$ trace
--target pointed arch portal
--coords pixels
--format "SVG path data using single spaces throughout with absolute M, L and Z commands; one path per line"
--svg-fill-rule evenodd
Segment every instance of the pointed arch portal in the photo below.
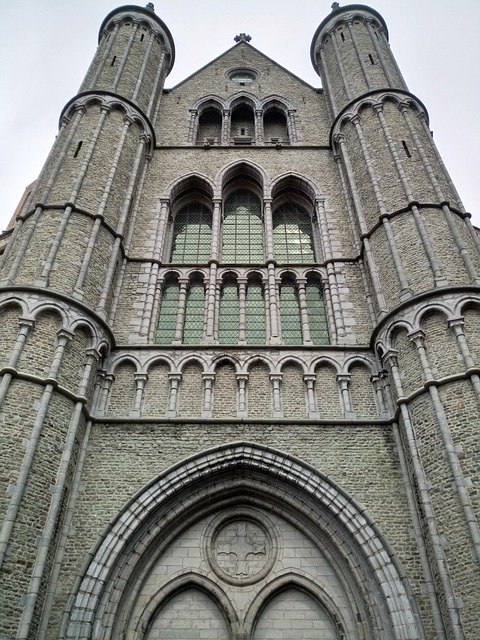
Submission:
M 61 638 L 91 639 L 168 640 L 187 638 L 250 640 L 293 638 L 316 637 L 335 640 L 420 640 L 424 635 L 406 579 L 386 542 L 363 509 L 330 479 L 299 460 L 265 447 L 241 442 L 208 450 L 171 468 L 132 498 L 101 538 L 72 597 Z

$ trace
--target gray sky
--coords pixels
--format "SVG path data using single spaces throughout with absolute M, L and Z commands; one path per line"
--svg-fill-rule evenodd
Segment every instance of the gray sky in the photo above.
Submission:
M 99 26 L 108 12 L 121 4 L 110 0 L 23 0 L 19 2 L 0 0 L 2 20 L 0 94 L 3 98 L 0 113 L 0 229 L 5 227 L 26 185 L 36 178 L 52 145 L 62 107 L 76 93 L 95 51 Z M 480 2 L 473 0 L 373 0 L 370 5 L 382 14 L 389 28 L 391 46 L 409 87 L 426 104 L 436 142 L 467 209 L 473 214 L 475 224 L 480 225 L 480 192 L 479 167 L 480 131 L 474 106 L 480 96 Z M 254 46 L 314 86 L 320 86 L 320 80 L 311 67 L 309 52 L 312 37 L 318 24 L 330 11 L 331 0 L 298 0 L 294 7 L 292 0 L 162 0 L 157 0 L 155 10 L 171 30 L 176 46 L 176 61 L 165 87 L 172 86 L 232 46 L 234 36 L 241 32 L 250 33 Z

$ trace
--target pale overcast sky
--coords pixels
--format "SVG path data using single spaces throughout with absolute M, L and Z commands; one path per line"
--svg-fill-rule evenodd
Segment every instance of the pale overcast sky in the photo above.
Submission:
M 36 178 L 51 146 L 58 126 L 58 118 L 63 106 L 76 93 L 95 51 L 99 26 L 108 12 L 120 5 L 112 0 L 23 0 L 19 2 L 0 0 L 3 25 L 0 44 L 2 105 L 0 109 L 0 229 L 6 226 L 26 185 Z M 479 98 L 480 82 L 480 2 L 476 0 L 374 0 L 370 5 L 384 16 L 389 29 L 391 46 L 409 87 L 427 106 L 435 139 L 467 209 L 473 214 L 475 224 L 480 225 L 479 147 L 480 133 L 475 106 Z M 171 87 L 233 45 L 233 36 L 244 31 L 252 36 L 252 45 L 314 86 L 320 86 L 320 80 L 313 70 L 309 56 L 311 40 L 317 26 L 330 11 L 330 0 L 244 0 L 240 1 L 212 0 L 157 0 L 155 10 L 172 32 L 176 47 L 176 62 L 165 86 Z

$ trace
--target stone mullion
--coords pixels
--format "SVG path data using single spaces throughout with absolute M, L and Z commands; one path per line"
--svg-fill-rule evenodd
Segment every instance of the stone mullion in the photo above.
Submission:
M 221 200 L 215 197 L 213 200 L 212 225 L 212 234 L 211 257 L 210 259 L 218 262 L 220 258 L 221 240 Z
M 132 121 L 127 120 L 124 124 L 123 130 L 112 163 L 99 206 L 95 215 L 95 219 L 80 270 L 77 279 L 74 290 L 75 297 L 82 299 L 84 294 L 83 289 L 84 282 L 89 268 L 91 259 L 101 225 L 104 220 L 104 214 L 107 201 L 110 195 L 111 189 L 118 167 L 119 162 L 130 126 Z
M 47 286 L 49 276 L 59 248 L 64 238 L 67 226 L 74 206 L 85 177 L 102 129 L 110 108 L 101 107 L 101 114 L 83 161 L 73 189 L 70 196 L 57 232 L 53 240 L 40 277 L 35 282 L 36 286 Z
M 135 387 L 135 394 L 133 408 L 131 412 L 130 417 L 141 417 L 143 403 L 146 384 L 148 380 L 148 374 L 144 373 L 134 373 Z
M 179 278 L 179 285 L 180 287 L 179 292 L 178 309 L 175 333 L 174 337 L 173 344 L 180 344 L 182 343 L 184 327 L 186 308 L 186 299 L 187 295 L 188 279 L 184 278 Z
M 321 44 L 318 50 L 319 52 L 321 65 L 326 82 L 327 87 L 333 90 L 326 91 L 326 95 L 328 99 L 327 104 L 331 105 L 331 112 L 334 117 L 338 112 L 338 108 L 336 102 L 328 69 L 328 65 L 325 64 L 324 59 L 324 46 L 325 45 Z
M 409 109 L 408 105 L 401 105 L 400 109 L 403 115 L 408 128 L 416 146 L 424 167 L 427 173 L 436 196 L 439 199 L 445 219 L 468 274 L 473 283 L 478 284 L 478 280 L 476 270 L 465 246 L 457 226 L 451 218 L 452 214 L 448 205 L 446 204 L 444 195 L 439 185 L 434 172 L 424 151 L 420 140 L 410 118 Z
M 359 225 L 361 236 L 366 257 L 366 261 L 370 274 L 371 280 L 380 314 L 383 315 L 387 312 L 387 306 L 385 300 L 382 286 L 379 278 L 376 264 L 372 252 L 367 234 L 366 226 L 362 207 L 348 153 L 345 147 L 345 143 L 343 134 L 337 134 L 336 139 L 339 145 L 345 168 L 349 182 L 355 209 Z
M 364 61 L 359 50 L 358 44 L 353 30 L 352 29 L 352 21 L 348 20 L 346 23 L 348 31 L 350 35 L 357 57 L 365 80 L 367 87 L 367 91 L 371 91 L 373 87 L 372 86 L 369 75 L 365 66 Z
M 153 343 L 155 342 L 157 321 L 159 313 L 162 291 L 164 283 L 164 277 L 160 275 L 160 269 L 159 269 L 155 284 L 154 299 L 153 297 L 152 310 L 150 320 L 148 336 L 148 342 Z
M 130 51 L 138 29 L 140 24 L 134 22 L 133 25 L 132 32 L 126 47 L 124 53 L 116 74 L 115 78 L 112 85 L 112 91 L 115 92 L 117 88 L 119 82 L 124 71 L 127 61 L 129 57 Z
M 454 441 L 452 437 L 443 405 L 440 398 L 431 370 L 427 355 L 424 335 L 421 330 L 409 335 L 415 345 L 420 361 L 437 422 L 445 449 L 445 454 L 451 470 L 454 484 L 466 521 L 476 558 L 480 562 L 480 530 L 478 526 L 470 497 L 468 491 L 468 484 L 463 474 Z
M 218 266 L 216 262 L 211 262 L 209 270 L 209 276 L 206 294 L 206 325 L 205 340 L 209 343 L 213 343 L 215 339 L 215 318 L 217 302 L 216 290 L 217 286 L 217 274 Z
M 105 277 L 100 299 L 97 306 L 97 310 L 101 315 L 105 315 L 105 310 L 109 289 L 113 278 L 119 250 L 123 235 L 125 223 L 132 200 L 135 186 L 137 179 L 138 170 L 144 153 L 144 149 L 146 142 L 145 136 L 141 135 L 131 173 L 130 181 L 127 187 L 119 221 L 117 228 L 117 236 L 112 247 L 111 254 Z
M 10 269 L 7 279 L 7 284 L 12 283 L 17 274 L 19 268 L 37 224 L 39 218 L 43 211 L 47 198 L 48 198 L 54 183 L 59 173 L 79 124 L 85 112 L 85 108 L 81 107 L 77 109 L 77 115 L 70 131 L 65 141 L 62 149 L 41 197 L 40 202 L 36 205 L 35 212 L 30 216 L 31 220 L 30 224 L 22 240 Z M 3 264 L 4 265 L 9 253 L 13 247 L 13 242 L 16 237 L 15 235 L 7 245 L 6 253 Z M 19 221 L 15 227 L 19 229 L 17 235 L 23 227 L 23 221 Z
M 132 97 L 132 101 L 137 101 L 138 97 L 143 80 L 145 75 L 145 71 L 155 37 L 155 33 L 151 32 L 149 40 L 144 56 L 144 57 L 135 88 Z
M 244 278 L 239 278 L 237 282 L 238 288 L 239 316 L 239 323 L 238 344 L 243 345 L 247 344 L 246 333 L 246 296 L 247 280 Z
M 254 114 L 255 116 L 254 124 L 255 126 L 255 145 L 265 145 L 264 133 L 263 118 L 264 114 L 263 110 L 255 110 Z
M 231 124 L 231 110 L 225 108 L 222 112 L 222 116 L 221 139 L 221 145 L 228 145 L 231 135 L 230 136 Z
M 461 353 L 467 372 L 470 376 L 470 380 L 475 393 L 478 405 L 480 410 L 480 378 L 477 367 L 471 353 L 464 331 L 464 318 L 455 318 L 448 321 L 448 325 L 452 331 L 455 337 Z M 470 373 L 469 370 L 475 370 Z M 0 397 L 0 406 L 1 404 L 1 395 Z
M 395 238 L 391 228 L 382 194 L 368 149 L 360 122 L 359 116 L 353 116 L 352 121 L 356 129 L 357 135 L 361 146 L 370 180 L 374 191 L 376 200 L 378 204 L 381 220 L 385 230 L 390 251 L 401 288 L 400 294 L 400 298 L 403 299 L 410 297 L 412 292 L 402 264 Z
M 68 540 L 71 534 L 71 529 L 74 517 L 76 503 L 78 495 L 81 489 L 83 470 L 92 425 L 92 421 L 88 419 L 79 449 L 78 458 L 66 507 L 65 513 L 60 531 L 52 568 L 45 598 L 42 610 L 38 634 L 38 640 L 46 640 L 50 619 L 50 615 L 54 600 L 57 594 L 57 589 L 59 582 L 60 573 L 64 564 L 64 560 Z
M 246 393 L 246 387 L 248 379 L 248 374 L 236 374 L 238 389 L 237 418 L 244 418 L 247 416 Z
M 38 550 L 29 585 L 28 592 L 25 598 L 17 635 L 18 640 L 26 640 L 30 637 L 31 625 L 40 588 L 47 564 L 50 547 L 58 521 L 58 517 L 61 509 L 69 469 L 74 449 L 83 408 L 86 403 L 86 392 L 94 363 L 99 357 L 99 353 L 93 349 L 89 349 L 86 354 L 86 360 L 83 371 L 81 382 L 76 394 L 83 399 L 76 402 L 69 424 L 54 485 L 51 491 L 52 496 L 45 524 L 38 546 Z
M 337 381 L 339 386 L 342 403 L 342 406 L 345 419 L 356 419 L 355 413 L 353 412 L 350 395 L 349 386 L 351 378 L 350 374 L 338 374 L 337 377 Z
M 303 379 L 306 386 L 307 392 L 308 418 L 313 419 L 318 419 L 318 409 L 317 407 L 315 390 L 316 376 L 313 374 L 303 375 Z
M 0 407 L 2 407 L 9 389 L 13 376 L 16 372 L 16 368 L 20 359 L 24 347 L 27 341 L 29 334 L 35 325 L 34 319 L 20 318 L 19 321 L 20 328 L 18 332 L 16 340 L 11 351 L 8 363 L 4 370 L 4 373 L 0 385 Z
M 448 570 L 448 565 L 441 534 L 439 532 L 430 495 L 430 484 L 424 469 L 408 407 L 404 399 L 404 393 L 397 361 L 396 352 L 391 351 L 384 355 L 384 361 L 389 363 L 396 392 L 398 398 L 397 403 L 400 408 L 408 448 L 411 459 L 420 501 L 430 538 L 436 568 L 445 596 L 445 605 L 447 609 L 450 623 L 453 631 L 455 640 L 464 640 L 461 625 L 460 613 Z
M 306 295 L 306 280 L 298 278 L 296 282 L 298 294 L 300 311 L 301 322 L 301 326 L 303 341 L 303 345 L 313 345 L 311 337 L 309 321 L 307 304 Z
M 327 263 L 327 276 L 331 301 L 333 321 L 332 325 L 334 328 L 337 338 L 345 338 L 346 332 L 343 315 L 343 311 L 340 299 L 336 277 L 335 267 L 333 263 L 333 251 L 329 232 L 324 199 L 315 199 L 315 208 L 319 226 L 322 243 L 323 252 Z
M 115 24 L 109 40 L 104 54 L 101 61 L 98 65 L 97 69 L 89 85 L 89 90 L 94 90 L 97 82 L 104 68 L 105 64 L 109 57 L 113 46 L 116 40 L 118 34 L 119 26 L 119 22 L 115 23 Z
M 352 96 L 345 71 L 336 40 L 336 35 L 334 29 L 330 33 L 331 40 L 334 51 L 336 57 L 339 70 L 341 76 L 348 102 L 352 100 Z
M 329 330 L 329 334 L 332 342 L 338 342 L 338 336 L 336 324 L 335 319 L 333 312 L 333 305 L 331 292 L 330 287 L 328 280 L 323 285 L 323 290 L 325 297 L 325 306 L 328 325 Z
M 384 418 L 388 418 L 388 413 L 385 401 L 382 384 L 381 383 L 380 374 L 375 374 L 377 375 L 372 375 L 370 379 L 374 390 L 377 403 L 377 407 L 379 412 L 380 417 Z
M 162 76 L 165 71 L 164 69 L 165 59 L 166 56 L 165 51 L 162 51 L 158 64 L 156 76 L 152 87 L 150 99 L 146 111 L 147 118 L 151 118 L 153 106 L 157 95 L 157 87 L 164 84 L 161 81 Z M 160 98 L 157 103 L 157 107 L 152 121 L 155 122 L 158 113 L 158 109 L 160 104 Z
M 160 205 L 155 232 L 155 239 L 152 254 L 152 261 L 145 295 L 144 306 L 139 331 L 139 336 L 147 338 L 150 342 L 152 339 L 151 332 L 155 322 L 155 296 L 157 291 L 160 268 L 159 264 L 162 258 L 162 254 L 164 249 L 164 236 L 167 222 L 169 215 L 169 199 L 160 199 Z
M 170 388 L 170 394 L 168 408 L 166 415 L 168 418 L 176 417 L 177 411 L 178 398 L 179 386 L 182 379 L 182 374 L 169 374 Z
M 198 109 L 190 109 L 189 112 L 190 113 L 188 130 L 187 139 L 188 144 L 194 145 L 196 141 L 196 135 L 198 123 Z
M 202 374 L 204 388 L 203 393 L 203 401 L 202 418 L 212 418 L 213 402 L 213 388 L 215 377 L 213 374 Z
M 102 378 L 101 383 L 101 388 L 98 399 L 97 412 L 98 417 L 104 417 L 107 411 L 110 395 L 111 388 L 115 378 L 114 374 L 105 373 Z
M 59 369 L 67 342 L 74 336 L 70 333 L 62 329 L 57 333 L 57 344 L 41 399 L 37 411 L 35 421 L 32 427 L 13 493 L 6 514 L 0 536 L 0 568 L 3 566 L 10 538 L 26 488 L 33 464 L 34 457 L 39 444 L 46 416 L 54 390 Z
M 282 374 L 270 374 L 270 380 L 272 396 L 272 418 L 283 418 L 283 414 L 281 396 L 281 383 L 283 378 Z

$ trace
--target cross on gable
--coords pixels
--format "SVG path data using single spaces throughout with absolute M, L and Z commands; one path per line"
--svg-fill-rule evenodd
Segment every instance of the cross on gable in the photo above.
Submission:
M 251 37 L 250 35 L 244 33 L 240 33 L 242 34 L 239 34 L 234 37 L 234 41 L 238 43 L 243 42 L 250 42 L 252 38 Z

